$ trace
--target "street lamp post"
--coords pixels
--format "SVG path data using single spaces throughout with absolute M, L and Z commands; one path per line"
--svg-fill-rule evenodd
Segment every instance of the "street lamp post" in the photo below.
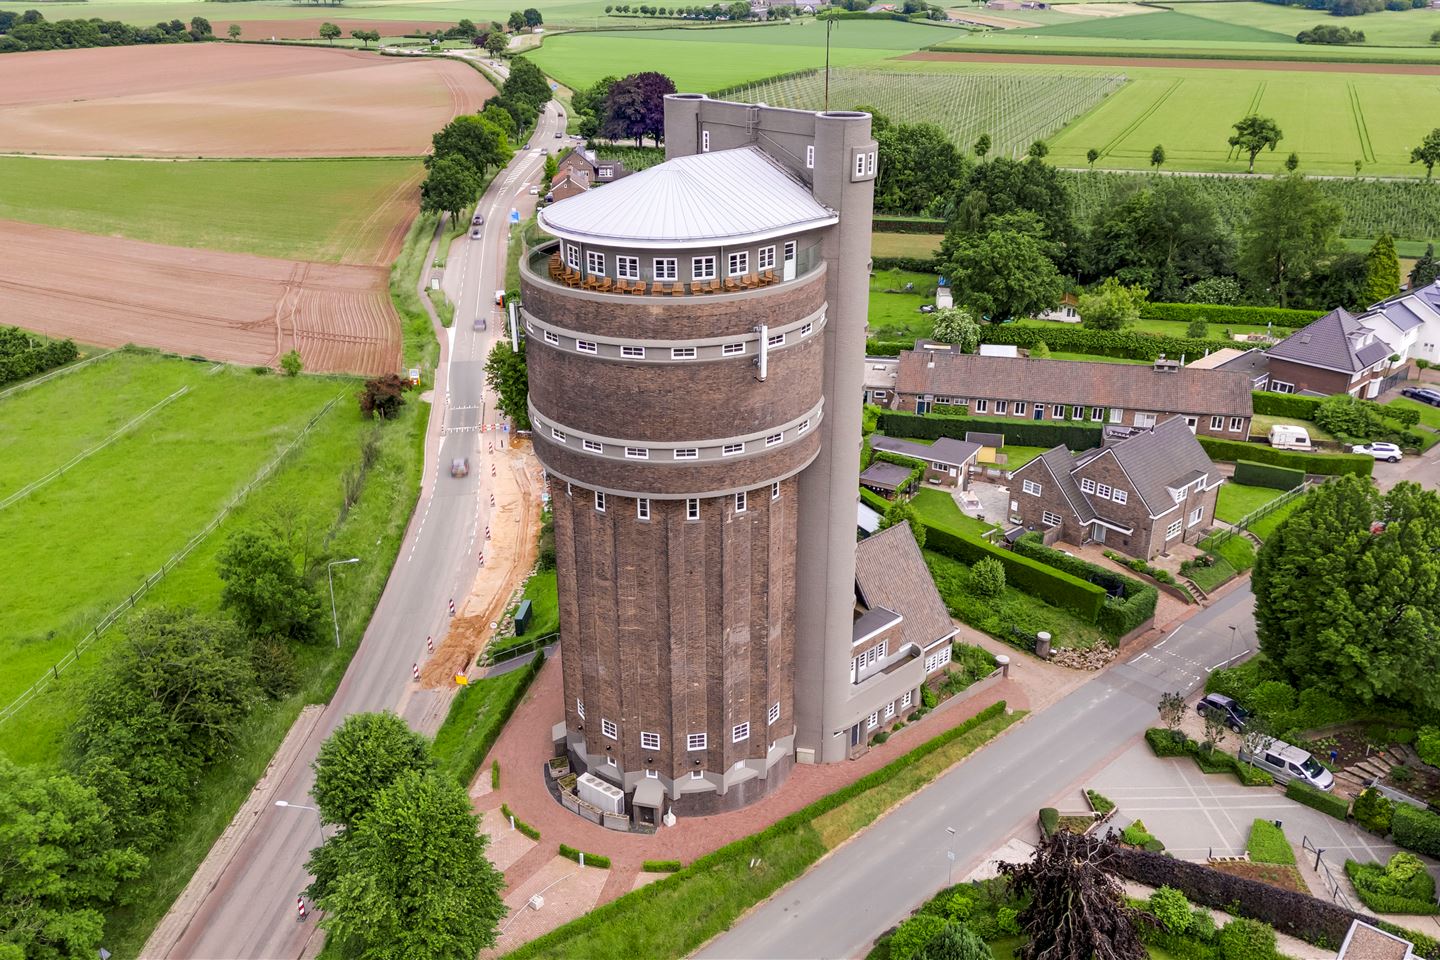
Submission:
M 273 804 L 277 807 L 293 809 L 309 810 L 315 813 L 317 818 L 317 824 L 323 842 L 324 839 L 323 822 L 321 818 L 321 812 L 318 807 L 295 803 L 284 800 L 276 800 Z
M 338 615 L 336 609 L 333 586 L 333 567 L 337 565 L 346 565 L 360 562 L 360 557 L 343 560 L 332 561 L 327 564 L 327 579 L 329 583 L 329 591 L 332 609 L 332 619 L 334 626 L 335 644 L 338 650 L 340 644 L 340 634 L 338 626 Z M 282 802 L 277 802 L 277 805 L 288 805 Z
M 1235 656 L 1235 647 L 1238 629 L 1236 625 L 1233 624 L 1229 626 L 1231 633 L 1230 658 L 1227 661 L 1227 666 L 1232 662 Z
M 955 839 L 957 834 L 955 828 L 947 826 L 946 830 L 949 835 L 949 848 L 947 852 L 947 887 L 953 885 L 953 868 L 956 857 L 954 846 Z

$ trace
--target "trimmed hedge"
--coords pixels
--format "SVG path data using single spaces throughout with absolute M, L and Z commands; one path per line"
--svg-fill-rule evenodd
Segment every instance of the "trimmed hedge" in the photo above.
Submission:
M 1296 862 L 1294 851 L 1282 829 L 1269 820 L 1254 819 L 1247 844 L 1247 851 L 1252 861 L 1259 863 L 1276 864 L 1294 866 Z
M 1265 391 L 1252 391 L 1252 405 L 1254 414 L 1281 416 L 1307 420 L 1313 420 L 1322 399 Z
M 1233 481 L 1238 484 L 1270 488 L 1288 491 L 1303 483 L 1306 477 L 1305 470 L 1269 464 L 1263 464 L 1247 460 L 1237 460 Z
M 967 432 L 1003 433 L 1007 443 L 1048 448 L 1061 445 L 1074 449 L 1086 449 L 1100 445 L 1103 434 L 1103 426 L 1091 426 L 1073 421 L 1038 421 L 1017 417 L 1012 418 L 971 416 L 959 417 L 922 416 L 903 412 L 886 412 L 881 415 L 879 425 L 882 432 L 892 437 L 931 439 L 946 437 L 963 440 Z
M 1088 623 L 1097 623 L 1107 595 L 1103 588 L 1012 551 L 996 547 L 977 537 L 932 526 L 926 524 L 926 548 L 968 565 L 986 557 L 998 558 L 1005 567 L 1007 584 L 1032 593 L 1054 606 L 1069 611 Z
M 1434 899 L 1434 882 L 1423 869 L 1416 876 L 1415 889 L 1409 892 L 1387 892 L 1386 887 L 1394 885 L 1387 882 L 1388 869 L 1385 865 L 1373 863 L 1362 864 L 1348 858 L 1345 863 L 1345 871 L 1355 888 L 1357 894 L 1364 905 L 1380 913 L 1422 915 L 1440 913 L 1440 907 Z
M 1257 463 L 1287 467 L 1318 475 L 1341 475 L 1350 474 L 1369 478 L 1374 468 L 1374 458 L 1366 455 L 1348 454 L 1320 454 L 1281 450 L 1260 444 L 1196 435 L 1208 456 L 1213 460 L 1237 462 L 1242 459 Z
M 947 224 L 945 220 L 922 217 L 878 214 L 873 217 L 873 232 L 891 233 L 941 234 L 945 232 Z
M 875 270 L 884 270 L 895 269 L 912 272 L 927 273 L 939 273 L 939 258 L 899 257 L 873 257 L 871 267 Z M 893 352 L 873 355 L 897 355 L 901 349 L 913 348 L 914 342 L 890 341 L 894 345 Z M 871 343 L 878 343 L 882 341 L 867 341 L 867 352 Z
M 676 872 L 682 869 L 682 863 L 678 860 L 647 860 L 642 862 L 642 872 Z
M 508 821 L 513 819 L 515 827 L 519 832 L 533 840 L 538 841 L 542 838 L 538 829 L 516 817 L 508 806 L 508 804 L 502 803 L 501 810 L 502 816 Z
M 1235 347 L 1234 341 L 1219 339 L 1202 339 L 1150 334 L 1131 331 L 1103 331 L 1056 323 L 1044 327 L 1009 324 L 982 327 L 981 343 L 1010 344 L 1030 349 L 1043 340 L 1052 351 L 1073 352 L 1150 361 L 1162 354 L 1177 360 L 1183 355 L 1193 360 L 1215 350 Z
M 860 494 L 861 502 L 878 512 L 883 517 L 890 507 L 892 503 L 873 491 L 864 487 L 860 487 Z
M 1201 744 L 1184 735 L 1172 736 L 1169 730 L 1162 728 L 1148 728 L 1145 734 L 1145 740 L 1157 757 L 1191 757 L 1205 774 L 1232 772 L 1243 786 L 1270 786 L 1275 782 L 1269 773 L 1252 766 L 1223 751 L 1217 750 L 1205 751 Z
M 1289 782 L 1286 786 L 1286 797 L 1343 821 L 1348 818 L 1349 802 L 1346 798 L 1327 792 L 1319 790 L 1300 780 L 1296 779 Z
M 611 864 L 610 857 L 584 852 L 583 866 L 600 868 L 609 868 Z M 559 847 L 559 854 L 580 864 L 582 851 L 562 843 Z
M 612 923 L 624 924 L 626 913 L 636 901 L 682 883 L 691 876 L 704 873 L 729 862 L 750 860 L 757 854 L 763 841 L 780 838 L 811 825 L 817 817 L 870 790 L 888 782 L 905 769 L 983 724 L 1004 714 L 1006 701 L 998 701 L 956 727 L 929 740 L 881 768 L 781 819 L 757 834 L 734 841 L 696 860 L 681 870 L 590 911 L 578 918 L 524 945 L 507 955 L 507 960 L 556 957 L 556 948 L 593 929 Z M 794 878 L 777 878 L 777 886 Z
M 1433 857 L 1440 856 L 1440 816 L 1428 810 L 1423 810 L 1406 803 L 1396 803 L 1393 811 L 1391 828 L 1393 838 L 1396 844 L 1407 849 Z
M 1049 838 L 1058 831 L 1060 816 L 1058 809 L 1049 807 L 1039 809 L 1038 815 L 1038 825 L 1042 838 Z
M 1158 599 L 1158 588 L 1046 546 L 1037 531 L 1022 536 L 1011 546 L 1014 552 L 1106 589 L 1107 595 L 1096 621 L 1103 632 L 1115 638 L 1123 637 L 1154 615 Z M 1122 593 L 1120 598 L 1112 597 L 1109 592 L 1116 589 Z
M 1262 326 L 1268 323 L 1284 328 L 1299 328 L 1307 325 L 1324 314 L 1323 311 L 1302 310 L 1255 306 L 1235 306 L 1189 303 L 1171 303 L 1159 302 L 1142 304 L 1140 314 L 1141 318 L 1148 319 L 1189 323 L 1198 320 L 1214 325 L 1223 326 L 1229 324 Z

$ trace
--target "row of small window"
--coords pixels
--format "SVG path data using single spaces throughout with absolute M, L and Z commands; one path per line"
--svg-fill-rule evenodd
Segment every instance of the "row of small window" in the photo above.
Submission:
M 661 739 L 659 733 L 641 731 L 640 736 L 642 750 L 661 750 Z M 687 735 L 687 751 L 701 751 L 707 749 L 707 733 L 693 733 Z M 748 721 L 732 726 L 732 744 L 748 740 L 750 735 L 750 724 Z M 601 732 L 607 739 L 618 740 L 618 727 L 613 721 L 601 718 Z M 778 701 L 771 704 L 767 712 L 767 726 L 772 725 L 780 719 L 780 704 Z M 576 709 L 578 717 L 583 720 L 586 716 L 583 700 L 576 698 Z
M 647 521 L 651 519 L 651 502 L 649 497 L 637 498 L 637 519 Z M 686 502 L 686 519 L 692 521 L 700 520 L 700 502 L 698 498 L 688 498 Z M 742 491 L 734 495 L 734 508 L 736 513 L 745 513 L 748 508 L 748 492 Z M 595 510 L 602 513 L 607 511 L 608 498 L 603 491 L 595 491 Z M 775 481 L 770 486 L 771 500 L 778 500 L 781 492 L 779 481 Z
M 640 257 L 616 253 L 613 257 L 614 275 L 617 279 L 641 280 Z M 717 257 L 713 255 L 692 257 L 690 279 L 696 281 L 717 279 Z M 678 281 L 678 257 L 657 257 L 652 259 L 652 279 L 656 281 Z M 750 251 L 730 252 L 726 258 L 728 277 L 744 276 L 750 274 Z M 603 251 L 589 250 L 584 253 L 587 275 L 601 277 L 607 276 L 607 256 Z M 756 250 L 756 270 L 773 270 L 776 264 L 776 246 L 770 245 Z M 581 247 L 577 244 L 566 244 L 566 260 L 571 269 L 580 269 Z M 787 241 L 784 246 L 784 259 L 791 262 L 796 256 L 796 241 Z
M 1182 519 L 1177 519 L 1170 524 L 1167 528 L 1165 538 L 1167 541 L 1178 537 L 1182 531 Z M 1199 524 L 1203 519 L 1203 507 L 1194 510 L 1190 513 L 1188 519 L 1184 522 L 1184 526 L 1193 527 Z
M 899 701 L 892 701 L 883 708 L 883 716 L 886 721 L 893 719 L 898 709 L 903 711 L 909 707 L 913 700 L 912 692 L 907 691 Z M 867 723 L 867 730 L 877 727 L 881 719 L 882 711 L 877 710 L 868 716 Z
M 633 345 L 622 345 L 620 350 L 622 358 L 643 359 L 647 357 L 647 347 Z M 671 359 L 697 359 L 698 351 L 696 347 L 671 347 L 670 352 Z M 727 357 L 745 355 L 746 347 L 744 342 L 722 344 L 722 356 Z M 598 342 L 576 338 L 575 348 L 578 353 L 598 354 Z M 783 346 L 786 342 L 787 336 L 784 332 L 767 336 L 767 347 L 773 348 Z M 548 330 L 543 333 L 545 342 L 553 346 L 559 346 L 561 341 L 558 334 Z M 813 332 L 813 323 L 807 322 L 799 330 L 797 335 L 802 338 Z
M 626 459 L 650 460 L 650 448 L 630 446 L 624 446 L 624 454 Z M 699 460 L 699 448 L 673 448 L 673 460 Z M 740 441 L 723 445 L 721 449 L 722 457 L 742 455 L 746 449 L 746 442 Z M 587 452 L 604 454 L 605 450 L 604 442 L 582 439 L 582 448 Z M 783 443 L 784 432 L 780 431 L 764 437 L 764 447 L 770 447 Z M 568 434 L 556 428 L 551 428 L 552 439 L 561 444 L 568 444 Z M 798 423 L 795 429 L 797 437 L 807 432 L 809 428 L 809 418 Z
M 1109 485 L 1102 483 L 1098 483 L 1094 480 L 1089 478 L 1082 478 L 1080 484 L 1082 492 L 1088 495 L 1094 495 L 1104 499 L 1109 499 L 1118 504 L 1126 504 L 1128 499 L 1128 492 L 1121 488 L 1113 488 Z
M 1238 417 L 1229 418 L 1228 432 L 1241 432 L 1244 427 L 1244 418 Z M 1217 432 L 1223 428 L 1225 418 L 1221 416 L 1212 416 L 1210 422 L 1210 429 Z

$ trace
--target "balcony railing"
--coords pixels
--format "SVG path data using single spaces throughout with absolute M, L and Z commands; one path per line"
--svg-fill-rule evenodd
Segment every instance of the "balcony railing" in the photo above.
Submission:
M 597 293 L 625 296 L 692 297 L 742 293 L 799 280 L 813 272 L 820 262 L 817 256 L 801 257 L 801 261 L 807 268 L 790 281 L 784 280 L 782 272 L 770 269 L 740 276 L 689 281 L 617 278 L 590 274 L 563 262 L 557 243 L 550 243 L 532 249 L 527 258 L 528 271 L 557 285 Z

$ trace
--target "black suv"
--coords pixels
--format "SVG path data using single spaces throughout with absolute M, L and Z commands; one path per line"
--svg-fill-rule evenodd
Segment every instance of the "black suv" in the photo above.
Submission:
M 1236 701 L 1229 697 L 1218 694 L 1207 694 L 1196 704 L 1196 712 L 1203 717 L 1213 710 L 1223 717 L 1227 726 L 1232 730 L 1238 732 L 1242 730 L 1249 715 Z

